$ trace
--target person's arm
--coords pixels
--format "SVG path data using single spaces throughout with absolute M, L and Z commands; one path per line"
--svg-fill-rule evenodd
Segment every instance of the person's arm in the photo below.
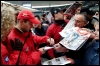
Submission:
M 41 60 L 41 58 L 42 52 L 40 51 L 35 51 L 31 53 L 28 57 L 26 63 L 26 65 L 38 65 L 38 64 Z
M 55 43 L 53 38 L 51 38 L 47 36 L 40 36 L 34 35 L 33 40 L 34 38 L 34 43 L 39 44 L 37 45 L 44 43 L 48 44 L 46 45 L 51 45 Z
M 11 54 L 9 54 L 7 49 L 2 43 L 1 46 L 1 61 L 2 65 L 16 65 L 17 59 L 18 61 L 18 56 L 20 51 L 15 50 L 17 51 L 15 51 Z
M 40 36 L 34 35 L 33 39 L 34 41 L 34 43 L 38 44 L 47 43 L 47 39 L 49 39 L 49 37 L 47 36 Z
M 69 52 L 69 50 L 60 44 L 58 43 L 54 45 L 54 49 L 58 52 Z
M 26 62 L 26 66 L 27 64 L 30 65 L 38 65 L 40 63 L 41 59 L 41 55 L 45 53 L 47 51 L 43 49 L 45 48 L 43 47 L 41 48 L 40 48 L 36 51 L 32 52 L 28 57 Z

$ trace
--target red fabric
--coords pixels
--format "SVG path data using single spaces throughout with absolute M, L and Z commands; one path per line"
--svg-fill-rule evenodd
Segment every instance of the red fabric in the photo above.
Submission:
M 49 49 L 48 52 L 48 54 L 52 60 L 55 56 L 54 53 L 54 49 Z
M 63 28 L 60 26 L 56 24 L 52 23 L 48 28 L 46 34 L 47 36 L 52 37 L 55 41 L 55 43 L 58 43 L 59 42 L 61 37 L 59 33 L 60 32 L 61 32 Z
M 60 34 L 58 33 L 61 32 L 63 28 L 59 25 L 52 23 L 48 28 L 46 34 L 48 36 L 53 38 L 55 42 L 55 44 L 59 42 L 61 38 Z M 50 50 L 48 50 L 48 53 L 52 59 L 53 58 L 55 57 L 54 52 L 54 50 L 52 49 Z
M 11 54 L 9 54 L 7 49 L 1 42 L 1 64 L 4 65 L 15 65 L 17 61 L 18 57 L 19 51 L 15 51 Z M 8 57 L 8 58 L 7 59 L 7 57 Z
M 47 42 L 48 37 L 46 36 L 40 38 L 39 36 L 33 35 L 32 36 L 32 32 L 30 32 L 30 35 L 27 39 L 24 45 L 20 56 L 19 65 L 36 65 L 40 62 L 41 58 L 41 54 L 42 55 L 40 51 L 36 51 L 39 50 L 34 48 L 36 48 L 37 44 L 41 44 L 43 42 Z M 24 43 L 25 39 L 28 34 L 28 32 L 24 33 L 19 32 L 15 27 L 10 33 L 8 36 L 9 42 L 11 38 L 13 41 L 15 38 L 19 38 L 22 42 L 23 43 Z M 14 52 L 10 49 L 11 47 L 10 42 L 7 46 L 8 46 L 9 52 Z M 34 41 L 34 42 L 33 43 L 33 41 Z M 35 46 L 35 44 L 36 44 L 36 45 Z
M 69 20 L 67 19 L 65 19 L 65 21 L 68 25 Z

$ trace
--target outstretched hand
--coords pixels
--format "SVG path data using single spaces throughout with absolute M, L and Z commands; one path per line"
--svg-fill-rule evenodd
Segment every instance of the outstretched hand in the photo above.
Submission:
M 49 38 L 48 40 L 47 38 L 47 42 L 51 43 L 50 44 L 50 45 L 54 45 L 55 43 L 54 39 L 53 38 Z
M 66 59 L 70 61 L 70 64 L 74 64 L 75 63 L 73 59 L 71 58 L 66 57 Z
M 54 49 L 58 52 L 68 52 L 70 50 L 66 49 L 68 48 L 62 47 L 59 43 L 54 45 Z

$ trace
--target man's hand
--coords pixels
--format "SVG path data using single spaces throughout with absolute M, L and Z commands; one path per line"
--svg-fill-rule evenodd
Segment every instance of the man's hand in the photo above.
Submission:
M 41 48 L 39 48 L 39 52 L 40 50 L 42 54 L 43 54 L 47 51 L 43 49 L 45 48 L 43 47 Z
M 54 49 L 58 52 L 68 52 L 69 50 L 67 48 L 63 47 L 59 44 L 55 44 L 54 47 Z
M 75 63 L 73 59 L 69 58 L 66 57 L 67 60 L 71 61 L 70 64 L 74 64 Z
M 21 51 L 23 47 L 24 44 L 17 38 L 15 38 L 14 42 L 12 39 L 10 40 L 13 50 L 17 50 Z
M 89 38 L 92 39 L 94 39 L 95 36 L 94 31 L 86 28 L 81 28 L 81 29 L 86 31 L 91 34 Z
M 55 43 L 53 38 L 49 38 L 48 40 L 47 38 L 47 42 L 51 43 L 50 44 L 50 45 L 54 45 Z

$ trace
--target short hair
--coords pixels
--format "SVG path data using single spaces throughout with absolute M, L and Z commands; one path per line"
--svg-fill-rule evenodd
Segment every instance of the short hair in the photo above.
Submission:
M 39 15 L 35 15 L 36 18 L 37 16 L 38 20 L 40 20 L 40 16 Z
M 74 3 L 76 6 L 76 8 L 81 7 L 82 7 L 82 3 L 77 1 Z
M 82 13 L 76 15 L 80 15 L 84 16 L 84 21 L 87 22 L 88 22 L 88 18 L 86 14 Z
M 44 17 L 47 15 L 45 14 L 40 15 L 43 17 Z
M 10 7 L 3 8 L 2 6 L 1 15 L 1 40 L 3 40 L 6 36 L 6 35 L 10 30 L 11 28 L 12 30 L 13 25 L 14 27 L 15 19 L 15 12 L 14 8 Z
M 81 9 L 81 13 L 84 12 L 88 15 L 92 15 L 92 17 L 95 13 L 95 11 L 94 10 L 90 10 L 90 8 L 89 7 L 85 7 Z

